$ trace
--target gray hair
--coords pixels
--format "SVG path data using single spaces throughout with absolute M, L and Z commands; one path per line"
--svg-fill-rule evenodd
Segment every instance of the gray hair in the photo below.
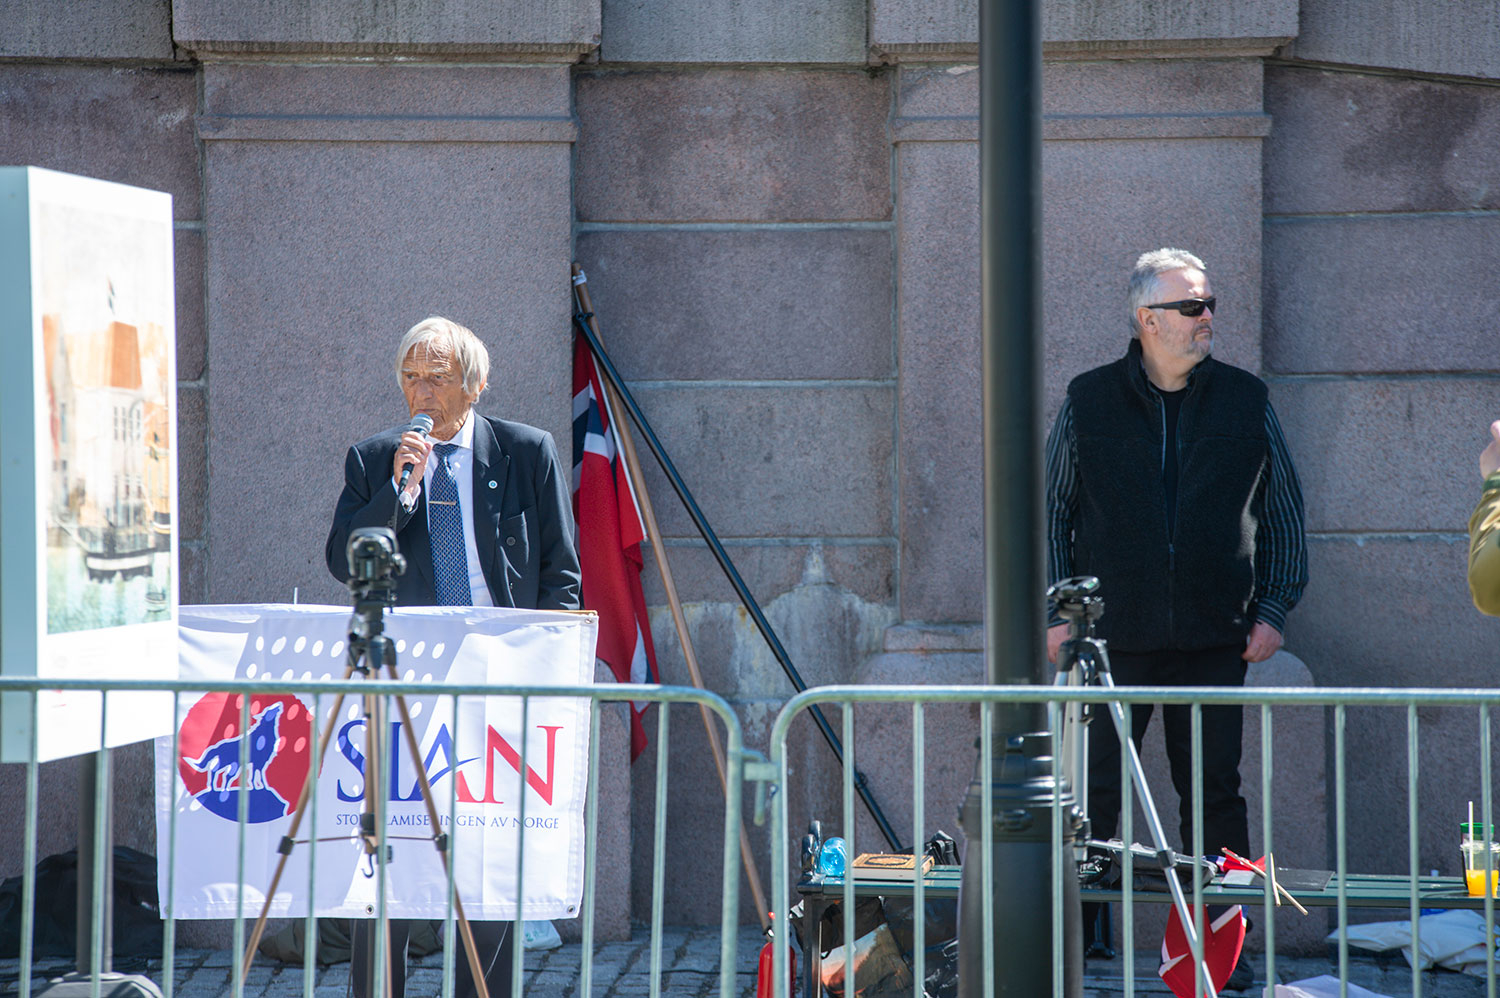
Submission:
M 1136 262 L 1128 284 L 1128 312 L 1132 338 L 1139 338 L 1141 329 L 1137 319 L 1138 308 L 1150 305 L 1158 293 L 1159 279 L 1162 274 L 1177 270 L 1190 268 L 1206 272 L 1206 268 L 1202 260 L 1188 251 L 1176 248 L 1164 247 L 1141 255 Z
M 473 395 L 487 382 L 489 363 L 488 352 L 480 339 L 468 328 L 445 318 L 434 316 L 425 319 L 415 325 L 404 334 L 399 344 L 396 359 L 396 371 L 400 385 L 403 364 L 415 347 L 439 345 L 450 351 L 461 373 L 466 394 Z

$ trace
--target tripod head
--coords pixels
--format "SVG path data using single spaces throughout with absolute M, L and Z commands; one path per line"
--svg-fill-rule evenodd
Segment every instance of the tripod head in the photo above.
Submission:
M 1059 581 L 1047 589 L 1046 596 L 1054 604 L 1057 614 L 1070 624 L 1070 632 L 1073 637 L 1093 637 L 1095 623 L 1104 613 L 1104 602 L 1099 594 L 1100 582 L 1096 576 L 1076 576 Z

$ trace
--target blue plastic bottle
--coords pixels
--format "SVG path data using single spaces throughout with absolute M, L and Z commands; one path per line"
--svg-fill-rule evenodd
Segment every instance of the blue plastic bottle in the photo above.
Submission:
M 833 837 L 824 841 L 820 850 L 818 862 L 818 872 L 825 877 L 844 877 L 847 864 L 847 849 L 845 841 L 842 837 Z

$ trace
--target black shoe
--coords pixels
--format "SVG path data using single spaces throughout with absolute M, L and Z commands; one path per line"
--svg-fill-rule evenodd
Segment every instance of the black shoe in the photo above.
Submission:
M 1227 980 L 1222 990 L 1239 992 L 1248 990 L 1254 985 L 1254 975 L 1248 960 L 1241 959 Z
M 1114 959 L 1116 952 L 1112 943 L 1112 918 L 1110 905 L 1106 903 L 1087 902 L 1082 905 L 1084 925 L 1083 930 L 1084 954 L 1086 958 L 1097 959 Z

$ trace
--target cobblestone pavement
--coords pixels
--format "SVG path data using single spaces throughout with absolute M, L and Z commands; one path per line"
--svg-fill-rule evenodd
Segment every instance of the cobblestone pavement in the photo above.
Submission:
M 662 933 L 661 994 L 670 998 L 716 998 L 718 991 L 719 938 L 717 928 L 668 927 Z M 651 945 L 648 929 L 637 927 L 630 941 L 598 943 L 595 948 L 593 998 L 642 998 L 650 994 Z M 550 951 L 527 952 L 524 990 L 528 998 L 575 998 L 578 994 L 581 945 L 574 942 Z M 217 998 L 231 994 L 231 953 L 220 950 L 179 950 L 176 960 L 174 998 Z M 1399 998 L 1413 994 L 1411 972 L 1402 957 L 1351 952 L 1349 980 L 1380 994 Z M 297 998 L 304 993 L 304 968 L 258 959 L 246 981 L 244 995 L 259 998 Z M 1086 960 L 1083 992 L 1086 998 L 1113 998 L 1126 994 L 1123 960 Z M 1420 994 L 1434 998 L 1468 998 L 1487 994 L 1484 979 L 1440 970 L 1423 973 Z M 755 969 L 762 940 L 759 930 L 749 926 L 739 933 L 734 989 L 737 998 L 756 998 Z M 413 998 L 441 995 L 442 953 L 423 958 L 413 959 L 406 993 Z M 1337 972 L 1336 960 L 1324 957 L 1277 958 L 1277 980 L 1289 982 Z M 313 998 L 343 998 L 348 992 L 348 963 L 315 970 Z M 1157 976 L 1155 954 L 1138 954 L 1135 962 L 1134 995 L 1159 996 L 1171 994 Z M 14 994 L 18 985 L 19 961 L 0 959 L 0 994 Z M 34 969 L 35 984 L 71 969 L 71 961 L 41 960 Z M 162 978 L 160 959 L 141 967 L 119 966 L 121 971 L 140 973 L 161 984 Z M 1258 996 L 1266 978 L 1264 956 L 1254 956 L 1257 986 L 1241 994 Z
M 666 927 L 661 938 L 661 994 L 674 998 L 717 998 L 719 985 L 720 939 L 717 927 Z M 652 951 L 649 929 L 637 927 L 630 941 L 595 943 L 592 990 L 594 998 L 642 998 L 650 994 Z M 575 998 L 579 993 L 582 944 L 573 943 L 548 951 L 528 951 L 525 962 L 524 987 L 528 998 Z M 218 998 L 232 993 L 232 954 L 226 950 L 180 950 L 176 953 L 173 998 Z M 245 981 L 243 994 L 249 998 L 297 998 L 304 994 L 304 967 L 277 963 L 258 957 Z M 763 937 L 753 925 L 740 932 L 735 973 L 736 998 L 755 998 L 755 971 Z M 441 996 L 443 953 L 412 959 L 405 993 L 411 998 Z M 349 993 L 349 963 L 317 968 L 314 974 L 313 998 L 342 998 Z M 72 969 L 72 960 L 40 961 L 33 970 L 33 985 Z M 15 994 L 19 978 L 19 960 L 0 960 L 0 993 Z M 116 960 L 117 971 L 139 973 L 162 985 L 162 962 L 157 958 L 140 967 Z

